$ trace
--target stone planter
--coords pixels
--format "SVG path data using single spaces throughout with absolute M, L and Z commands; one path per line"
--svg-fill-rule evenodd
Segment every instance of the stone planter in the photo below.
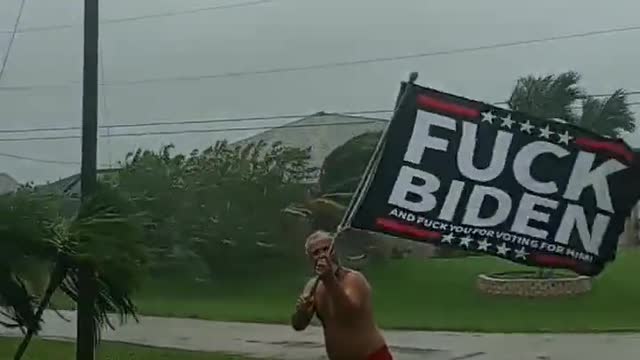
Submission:
M 482 274 L 478 276 L 476 285 L 479 291 L 486 294 L 500 296 L 531 297 L 553 297 L 577 295 L 589 292 L 592 287 L 592 281 L 590 277 L 582 276 L 561 276 L 549 278 L 538 278 L 532 275 L 535 273 L 504 273 L 500 274 Z

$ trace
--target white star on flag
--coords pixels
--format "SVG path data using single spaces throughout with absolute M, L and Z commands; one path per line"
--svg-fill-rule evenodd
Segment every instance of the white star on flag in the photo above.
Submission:
M 569 142 L 573 139 L 570 135 L 568 131 L 564 131 L 566 132 L 563 134 L 558 134 L 559 140 L 559 142 L 569 145 Z
M 522 132 L 526 132 L 530 134 L 532 133 L 532 130 L 534 127 L 530 122 L 528 119 L 525 123 L 520 124 L 521 126 L 521 130 Z
M 519 249 L 516 249 L 515 251 L 515 255 L 516 259 L 519 258 L 526 259 L 526 258 L 528 254 L 526 251 L 527 250 L 523 247 Z
M 502 255 L 506 256 L 507 254 L 511 249 L 508 247 L 507 247 L 505 243 L 502 243 L 501 245 L 497 247 L 497 253 L 498 255 Z
M 482 122 L 488 122 L 492 124 L 493 124 L 493 119 L 494 121 L 495 117 L 490 111 L 488 112 L 483 113 L 483 117 Z
M 452 239 L 453 241 L 454 237 L 452 234 L 448 234 L 443 236 L 441 242 L 443 243 L 447 243 L 452 244 Z
M 487 251 L 489 250 L 489 246 L 492 245 L 485 239 L 484 239 L 478 243 L 478 250 Z
M 460 241 L 459 245 L 462 246 L 466 246 L 464 247 L 469 248 L 470 245 L 473 240 L 473 239 L 467 236 L 465 237 L 460 239 Z
M 547 139 L 550 139 L 550 136 L 555 133 L 554 132 L 550 130 L 549 126 L 547 125 L 545 128 L 541 129 L 539 129 L 540 133 L 540 137 Z
M 511 129 L 513 124 L 515 124 L 515 121 L 512 119 L 511 114 L 509 116 L 503 119 L 502 118 L 502 122 L 501 126 L 507 128 Z

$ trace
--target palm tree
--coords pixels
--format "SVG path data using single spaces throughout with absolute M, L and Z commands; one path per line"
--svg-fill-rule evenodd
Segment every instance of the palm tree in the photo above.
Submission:
M 599 99 L 591 96 L 586 96 L 582 102 L 582 113 L 579 121 L 577 125 L 591 130 L 601 135 L 611 137 L 619 137 L 624 132 L 634 132 L 636 127 L 634 114 L 629 107 L 624 90 L 619 89 L 607 98 L 603 99 Z
M 511 109 L 519 111 L 543 118 L 556 118 L 571 122 L 576 122 L 576 116 L 573 108 L 575 103 L 584 96 L 584 92 L 578 85 L 581 76 L 575 72 L 567 72 L 557 75 L 535 76 L 531 75 L 518 79 L 510 97 L 507 103 Z
M 52 249 L 42 240 L 49 235 L 49 226 L 59 211 L 53 198 L 42 196 L 35 196 L 29 188 L 23 188 L 16 192 L 0 196 L 0 313 L 11 322 L 4 322 L 0 324 L 9 327 L 13 327 L 39 329 L 39 322 L 35 315 L 36 293 L 38 289 L 34 288 L 33 280 L 25 270 L 37 264 L 47 264 Z
M 107 314 L 116 313 L 123 322 L 130 316 L 136 317 L 135 307 L 130 296 L 137 286 L 143 271 L 146 257 L 142 244 L 141 227 L 142 223 L 127 201 L 114 189 L 101 183 L 99 189 L 87 202 L 83 203 L 77 215 L 72 220 L 58 217 L 47 225 L 41 234 L 34 235 L 31 239 L 39 240 L 53 266 L 49 278 L 49 283 L 39 303 L 31 321 L 26 322 L 27 333 L 16 352 L 14 359 L 20 359 L 24 354 L 33 336 L 37 333 L 40 320 L 54 293 L 61 290 L 72 300 L 77 303 L 81 269 L 89 269 L 92 295 L 95 300 L 94 312 L 92 320 L 98 334 L 101 327 L 105 326 L 114 327 Z
M 511 95 L 507 103 L 511 109 L 544 118 L 557 118 L 587 129 L 604 136 L 616 137 L 625 132 L 631 132 L 635 130 L 635 119 L 627 101 L 625 91 L 621 89 L 616 90 L 612 95 L 603 99 L 588 95 L 578 84 L 580 80 L 580 74 L 570 71 L 556 75 L 536 76 L 531 75 L 518 79 Z

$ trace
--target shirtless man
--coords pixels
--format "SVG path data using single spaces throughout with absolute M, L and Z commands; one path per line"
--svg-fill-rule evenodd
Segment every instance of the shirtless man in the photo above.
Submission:
M 371 289 L 365 277 L 361 273 L 340 266 L 333 245 L 333 237 L 329 233 L 318 231 L 308 237 L 305 244 L 306 252 L 313 264 L 319 280 L 316 285 L 316 278 L 309 281 L 297 303 L 296 310 L 291 319 L 291 325 L 297 332 L 306 329 L 315 314 L 321 322 L 324 330 L 325 347 L 330 360 L 392 360 L 391 354 L 381 333 L 374 320 L 371 298 Z

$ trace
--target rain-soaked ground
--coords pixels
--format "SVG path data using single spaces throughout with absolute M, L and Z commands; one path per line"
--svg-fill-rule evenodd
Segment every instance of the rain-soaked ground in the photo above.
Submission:
M 487 334 L 409 331 L 384 331 L 396 359 L 405 360 L 423 359 L 428 360 L 598 360 L 606 358 L 618 360 L 637 360 L 640 349 L 640 334 Z M 158 347 L 243 354 L 256 357 L 292 360 L 325 359 L 321 329 L 313 327 L 303 332 L 298 333 L 283 325 L 231 323 L 174 318 L 142 317 L 140 323 L 133 322 L 118 328 L 114 331 L 103 331 L 103 339 Z M 41 337 L 68 340 L 75 337 L 75 312 L 62 312 L 69 322 L 50 312 L 45 313 L 45 322 Z M 20 336 L 19 331 L 0 328 L 0 335 Z

